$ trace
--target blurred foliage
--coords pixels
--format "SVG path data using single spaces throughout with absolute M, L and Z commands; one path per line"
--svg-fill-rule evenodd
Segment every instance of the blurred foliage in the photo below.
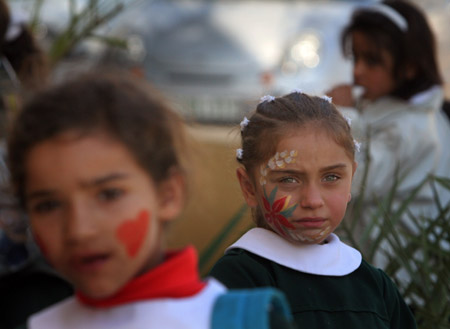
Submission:
M 376 205 L 369 215 L 368 225 L 358 225 L 358 222 L 368 215 L 363 195 L 358 197 L 350 204 L 345 217 L 338 231 L 340 238 L 362 252 L 365 259 L 372 263 L 377 253 L 382 253 L 386 258 L 386 263 L 382 268 L 396 283 L 403 297 L 407 301 L 414 313 L 419 327 L 425 329 L 450 328 L 450 202 L 443 206 L 437 192 L 437 186 L 450 190 L 450 179 L 430 175 L 423 180 L 409 195 L 398 201 L 396 190 L 399 182 L 395 180 L 389 192 L 382 198 L 378 200 L 373 200 Z M 436 207 L 436 215 L 432 217 L 418 217 L 410 211 L 410 206 L 414 204 L 415 197 L 422 188 L 429 183 L 432 187 L 434 192 L 434 203 Z M 409 226 L 404 224 L 406 218 Z
M 402 295 L 413 311 L 419 328 L 424 329 L 450 328 L 450 200 L 444 205 L 438 191 L 450 191 L 450 178 L 428 175 L 414 188 L 405 195 L 398 192 L 399 185 L 404 177 L 400 177 L 398 168 L 393 178 L 393 182 L 388 192 L 383 196 L 378 198 L 373 196 L 369 198 L 366 194 L 365 185 L 370 167 L 369 149 L 371 136 L 367 136 L 369 147 L 365 153 L 365 167 L 361 187 L 358 194 L 349 205 L 345 216 L 337 232 L 341 239 L 362 252 L 364 258 L 370 263 L 374 263 L 376 256 L 382 255 L 386 262 L 381 268 L 394 280 Z M 420 204 L 419 194 L 423 188 L 429 188 L 433 193 L 433 199 L 430 205 L 433 215 L 425 216 L 419 216 L 412 209 L 416 203 Z
M 78 0 L 67 0 L 68 10 L 69 16 L 66 24 L 61 30 L 57 31 L 57 37 L 52 40 L 48 54 L 50 62 L 53 66 L 66 56 L 81 42 L 89 38 L 93 38 L 112 46 L 126 47 L 126 42 L 117 38 L 102 36 L 96 33 L 100 27 L 109 22 L 125 10 L 130 5 L 138 2 L 141 0 L 87 0 L 81 7 Z M 40 23 L 41 17 L 41 13 L 45 0 L 36 0 L 33 5 L 31 20 L 30 25 L 32 29 L 37 29 Z

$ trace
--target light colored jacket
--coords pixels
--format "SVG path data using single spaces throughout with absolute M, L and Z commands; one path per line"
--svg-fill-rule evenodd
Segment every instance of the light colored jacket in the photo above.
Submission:
M 358 168 L 355 174 L 352 193 L 358 193 L 362 182 L 362 178 L 366 165 L 365 155 L 369 147 L 369 169 L 366 184 L 366 199 L 369 203 L 386 195 L 392 187 L 398 168 L 398 174 L 402 179 L 397 191 L 397 197 L 401 199 L 407 197 L 410 193 L 428 174 L 432 174 L 450 178 L 450 122 L 441 109 L 443 98 L 442 88 L 435 86 L 424 92 L 414 96 L 409 102 L 388 97 L 384 97 L 368 104 L 361 104 L 361 110 L 349 109 L 341 109 L 343 113 L 352 119 L 352 131 L 356 139 L 362 143 L 361 152 L 357 154 Z M 432 187 L 428 184 L 422 188 L 412 207 L 415 214 L 421 214 L 434 215 L 435 209 Z M 438 192 L 441 200 L 445 205 L 450 199 L 450 192 L 442 187 Z M 370 144 L 367 138 L 367 132 L 370 132 Z

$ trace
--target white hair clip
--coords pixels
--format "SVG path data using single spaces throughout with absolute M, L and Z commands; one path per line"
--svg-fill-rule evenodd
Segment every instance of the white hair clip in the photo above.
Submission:
M 243 117 L 245 118 L 240 122 L 241 131 L 243 131 L 245 127 L 249 124 L 250 120 L 247 119 L 247 117 Z
M 319 98 L 321 98 L 329 102 L 330 103 L 332 103 L 332 97 L 326 96 L 328 95 L 324 95 Z
M 354 139 L 353 142 L 354 142 L 355 150 L 358 152 L 360 152 L 361 147 L 361 143 Z
M 372 6 L 366 8 L 367 10 L 375 12 L 383 15 L 386 17 L 396 25 L 402 32 L 406 32 L 408 29 L 408 23 L 406 19 L 397 11 L 393 8 L 387 5 L 378 3 Z
M 237 159 L 242 160 L 243 156 L 243 149 L 239 148 L 237 149 L 236 150 L 236 155 Z
M 344 118 L 347 122 L 349 126 L 351 126 L 352 120 L 351 118 L 345 115 L 343 116 Z
M 260 103 L 262 103 L 266 101 L 271 102 L 275 100 L 275 97 L 270 95 L 266 95 L 260 98 Z
M 295 88 L 290 92 L 293 93 L 297 93 L 302 94 L 303 93 L 301 89 Z

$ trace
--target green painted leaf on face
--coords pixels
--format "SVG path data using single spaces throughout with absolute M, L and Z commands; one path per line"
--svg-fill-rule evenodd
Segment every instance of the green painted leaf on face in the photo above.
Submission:
M 294 210 L 296 209 L 297 205 L 297 204 L 294 205 L 288 208 L 281 212 L 279 213 L 282 215 L 286 218 L 287 218 L 291 217 Z
M 268 200 L 271 205 L 274 203 L 276 194 L 277 192 L 277 187 L 275 187 L 271 192 L 269 197 Z

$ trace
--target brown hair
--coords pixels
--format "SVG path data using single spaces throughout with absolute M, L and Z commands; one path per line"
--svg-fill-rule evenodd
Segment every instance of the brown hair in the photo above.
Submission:
M 243 152 L 242 157 L 237 159 L 245 168 L 249 175 L 253 180 L 254 169 L 266 161 L 275 154 L 277 146 L 283 137 L 294 134 L 296 130 L 306 126 L 312 126 L 318 130 L 326 131 L 336 143 L 344 148 L 350 159 L 354 160 L 355 154 L 355 147 L 349 124 L 343 116 L 329 100 L 315 96 L 310 96 L 304 93 L 294 92 L 284 96 L 260 102 L 250 118 L 249 123 L 241 130 L 242 148 Z M 253 215 L 255 221 L 258 226 L 265 227 L 265 221 L 258 207 Z
M 435 38 L 424 13 L 416 6 L 409 2 L 400 0 L 390 1 L 382 1 L 383 4 L 392 8 L 407 20 L 408 26 L 407 32 L 401 31 L 397 25 L 384 15 L 364 7 L 355 11 L 349 24 L 343 31 L 341 39 L 342 47 L 345 56 L 351 57 L 352 53 L 351 44 L 351 37 L 353 32 L 357 31 L 362 33 L 370 40 L 373 47 L 372 62 L 382 64 L 381 50 L 386 50 L 393 58 L 393 69 L 392 76 L 396 82 L 396 87 L 390 95 L 407 100 L 412 96 L 433 86 L 442 84 L 442 78 L 439 71 Z M 406 73 L 410 67 L 414 70 L 414 76 L 408 77 Z
M 12 180 L 21 203 L 25 206 L 24 191 L 27 177 L 25 167 L 29 152 L 37 144 L 67 131 L 79 132 L 81 136 L 101 132 L 105 132 L 126 146 L 137 162 L 153 179 L 157 184 L 168 178 L 173 168 L 177 169 L 185 174 L 186 166 L 186 153 L 184 127 L 179 116 L 170 109 L 155 91 L 138 79 L 130 76 L 124 72 L 113 74 L 102 72 L 92 72 L 80 76 L 72 80 L 39 92 L 25 104 L 12 129 L 8 145 L 9 162 Z

